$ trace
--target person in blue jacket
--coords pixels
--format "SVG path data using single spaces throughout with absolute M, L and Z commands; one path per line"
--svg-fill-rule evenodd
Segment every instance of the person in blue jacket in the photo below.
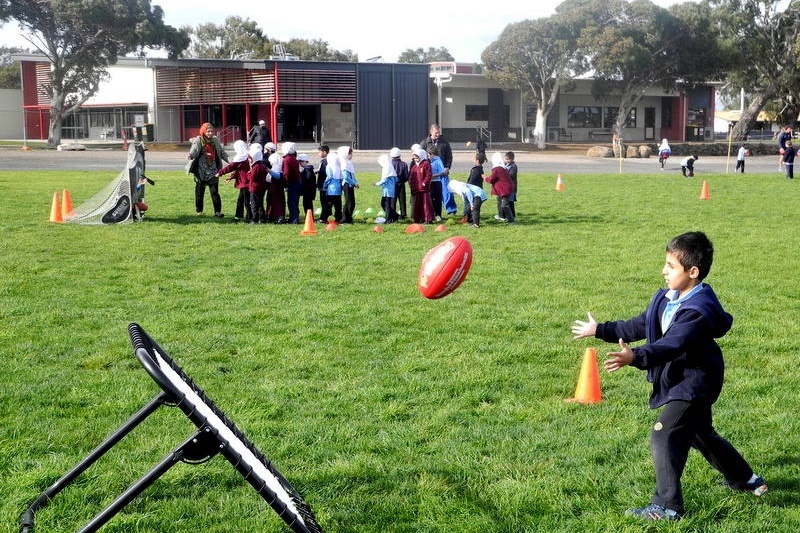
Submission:
M 650 434 L 651 450 L 655 468 L 656 487 L 650 504 L 644 507 L 627 509 L 627 515 L 646 520 L 678 520 L 685 512 L 680 480 L 690 449 L 695 447 L 710 464 L 722 474 L 729 487 L 759 496 L 767 492 L 766 481 L 756 474 L 736 449 L 714 429 L 712 422 L 712 406 L 719 396 L 723 385 L 724 364 L 721 350 L 715 340 L 730 331 L 733 319 L 723 308 L 711 286 L 703 281 L 709 273 L 713 259 L 713 245 L 703 232 L 688 232 L 673 238 L 666 248 L 666 263 L 662 270 L 667 287 L 658 290 L 643 313 L 633 319 L 598 323 L 589 312 L 587 321 L 575 321 L 571 331 L 576 339 L 592 336 L 608 342 L 619 342 L 619 351 L 609 352 L 603 367 L 610 373 L 628 365 L 647 371 L 647 380 L 653 384 L 649 404 L 652 409 L 663 408 Z M 645 339 L 646 343 L 631 348 L 628 343 Z

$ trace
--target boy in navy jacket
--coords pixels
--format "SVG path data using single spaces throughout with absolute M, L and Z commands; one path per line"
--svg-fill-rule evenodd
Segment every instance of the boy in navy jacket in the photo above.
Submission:
M 712 422 L 712 406 L 720 394 L 723 382 L 724 366 L 722 352 L 715 340 L 729 332 L 733 319 L 723 308 L 711 287 L 703 282 L 710 270 L 713 259 L 713 245 L 702 232 L 690 232 L 675 237 L 666 248 L 666 262 L 662 272 L 668 288 L 658 290 L 643 313 L 633 319 L 598 323 L 589 312 L 588 321 L 576 321 L 572 328 L 575 339 L 591 336 L 610 342 L 619 342 L 619 352 L 609 352 L 603 367 L 608 371 L 613 372 L 627 365 L 647 371 L 647 378 L 653 385 L 649 403 L 651 408 L 663 408 L 650 434 L 651 448 L 656 473 L 656 488 L 650 504 L 644 507 L 628 509 L 626 514 L 646 520 L 678 520 L 685 511 L 680 481 L 690 448 L 695 447 L 712 466 L 722 474 L 730 487 L 760 496 L 768 490 L 764 479 L 754 473 L 751 467 L 733 446 L 715 431 Z M 645 344 L 632 348 L 627 343 L 647 339 Z

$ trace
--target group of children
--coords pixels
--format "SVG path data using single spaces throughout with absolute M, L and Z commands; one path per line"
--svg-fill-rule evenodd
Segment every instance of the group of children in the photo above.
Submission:
M 301 223 L 299 204 L 305 212 L 314 211 L 314 201 L 319 193 L 320 215 L 315 222 L 327 222 L 332 218 L 337 224 L 353 224 L 356 205 L 356 190 L 359 186 L 353 162 L 353 149 L 343 145 L 333 152 L 326 144 L 318 147 L 319 167 L 315 170 L 306 153 L 297 155 L 294 143 L 288 142 L 281 145 L 281 156 L 273 143 L 266 143 L 262 155 L 259 143 L 248 145 L 242 140 L 233 144 L 235 153 L 231 162 L 217 173 L 217 177 L 231 174 L 225 182 L 233 182 L 239 193 L 234 221 L 244 220 L 250 223 Z M 410 163 L 403 161 L 400 149 L 396 147 L 378 157 L 381 178 L 373 184 L 380 188 L 381 206 L 386 224 L 410 218 L 412 222 L 428 224 L 440 221 L 442 208 L 448 196 L 463 199 L 463 221 L 480 228 L 481 206 L 489 199 L 483 183 L 491 184 L 491 194 L 497 197 L 497 212 L 494 219 L 513 224 L 516 218 L 517 167 L 513 152 L 493 153 L 490 174 L 484 175 L 485 153 L 473 153 L 473 164 L 466 182 L 450 178 L 450 170 L 445 168 L 435 146 L 424 151 L 418 144 L 411 147 Z M 411 194 L 407 210 L 406 183 Z M 441 194 L 431 194 L 437 186 Z M 439 205 L 434 204 L 434 198 L 438 199 Z

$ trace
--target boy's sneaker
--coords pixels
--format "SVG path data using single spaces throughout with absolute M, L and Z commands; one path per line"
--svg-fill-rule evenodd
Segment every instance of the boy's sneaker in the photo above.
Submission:
M 640 508 L 630 508 L 626 510 L 625 515 L 645 520 L 656 521 L 660 520 L 675 521 L 680 520 L 681 516 L 677 511 L 663 507 L 657 504 L 652 503 L 647 506 Z
M 740 484 L 732 484 L 726 480 L 723 484 L 734 490 L 746 492 L 750 492 L 756 496 L 761 496 L 769 491 L 765 480 L 760 475 L 756 479 L 751 482 Z

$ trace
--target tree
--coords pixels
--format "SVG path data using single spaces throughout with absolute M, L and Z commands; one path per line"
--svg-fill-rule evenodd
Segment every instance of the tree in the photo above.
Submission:
M 191 45 L 184 54 L 184 57 L 215 59 L 232 59 L 265 58 L 272 56 L 276 46 L 280 47 L 285 54 L 309 61 L 332 61 L 353 62 L 358 61 L 358 55 L 349 50 L 339 51 L 332 49 L 326 41 L 316 39 L 310 40 L 294 38 L 286 42 L 270 40 L 257 25 L 257 22 L 233 16 L 226 18 L 224 25 L 218 25 L 211 23 L 201 24 L 194 28 L 188 27 L 184 29 L 191 35 Z
M 785 2 L 778 0 L 711 0 L 710 4 L 714 10 L 714 15 L 717 21 L 718 37 L 728 52 L 735 57 L 735 62 L 728 74 L 728 79 L 732 86 L 746 89 L 750 101 L 730 134 L 737 140 L 745 139 L 748 131 L 754 127 L 760 112 L 771 99 L 783 99 L 785 104 L 779 110 L 785 123 L 794 123 L 798 115 L 797 88 L 800 83 L 800 65 L 798 61 L 800 26 L 800 2 L 794 0 L 782 7 Z
M 20 69 L 18 62 L 12 61 L 11 54 L 27 52 L 21 48 L 0 46 L 0 88 L 7 89 L 21 89 Z
M 182 28 L 190 35 L 191 43 L 182 56 L 187 57 L 209 59 L 245 59 L 253 57 L 260 58 L 267 57 L 270 49 L 268 39 L 254 21 L 236 16 L 230 16 L 225 19 L 224 25 L 217 25 L 213 23 L 199 24 L 196 28 L 186 27 Z
M 142 55 L 146 48 L 165 48 L 170 57 L 175 57 L 188 46 L 189 40 L 185 33 L 163 23 L 163 10 L 158 6 L 151 7 L 149 0 L 17 0 L 13 2 L 0 2 L 0 20 L 15 19 L 23 31 L 29 32 L 24 37 L 36 50 L 44 55 L 51 64 L 50 79 L 46 88 L 50 101 L 50 120 L 48 146 L 59 145 L 61 138 L 61 125 L 64 118 L 76 112 L 84 102 L 97 92 L 100 81 L 108 76 L 107 68 L 116 62 L 120 56 L 136 52 Z
M 646 0 L 627 1 L 623 0 L 567 0 L 556 9 L 558 14 L 582 27 L 579 46 L 594 73 L 593 93 L 599 98 L 619 98 L 619 104 L 613 131 L 621 138 L 630 111 L 645 95 L 649 88 L 656 86 L 666 89 L 675 88 L 679 82 L 707 81 L 724 69 L 726 56 L 720 52 L 712 33 L 708 31 L 710 24 L 710 9 L 700 4 L 686 4 L 683 18 Z
M 554 104 L 561 87 L 568 83 L 571 77 L 584 71 L 576 53 L 579 28 L 555 16 L 547 19 L 527 20 L 510 24 L 504 29 L 499 38 L 485 49 L 481 56 L 487 77 L 498 82 L 502 86 L 508 88 L 520 88 L 525 96 L 537 105 L 536 121 L 533 134 L 539 148 L 545 148 L 545 127 L 548 115 Z
M 351 62 L 358 62 L 358 55 L 349 49 L 339 51 L 331 48 L 328 42 L 317 39 L 310 40 L 294 38 L 287 41 L 284 45 L 287 53 L 297 56 L 303 60 L 316 61 Z
M 429 47 L 426 51 L 421 48 L 414 49 L 406 49 L 398 58 L 398 63 L 426 63 L 444 61 L 454 61 L 453 57 L 445 47 L 437 48 Z

